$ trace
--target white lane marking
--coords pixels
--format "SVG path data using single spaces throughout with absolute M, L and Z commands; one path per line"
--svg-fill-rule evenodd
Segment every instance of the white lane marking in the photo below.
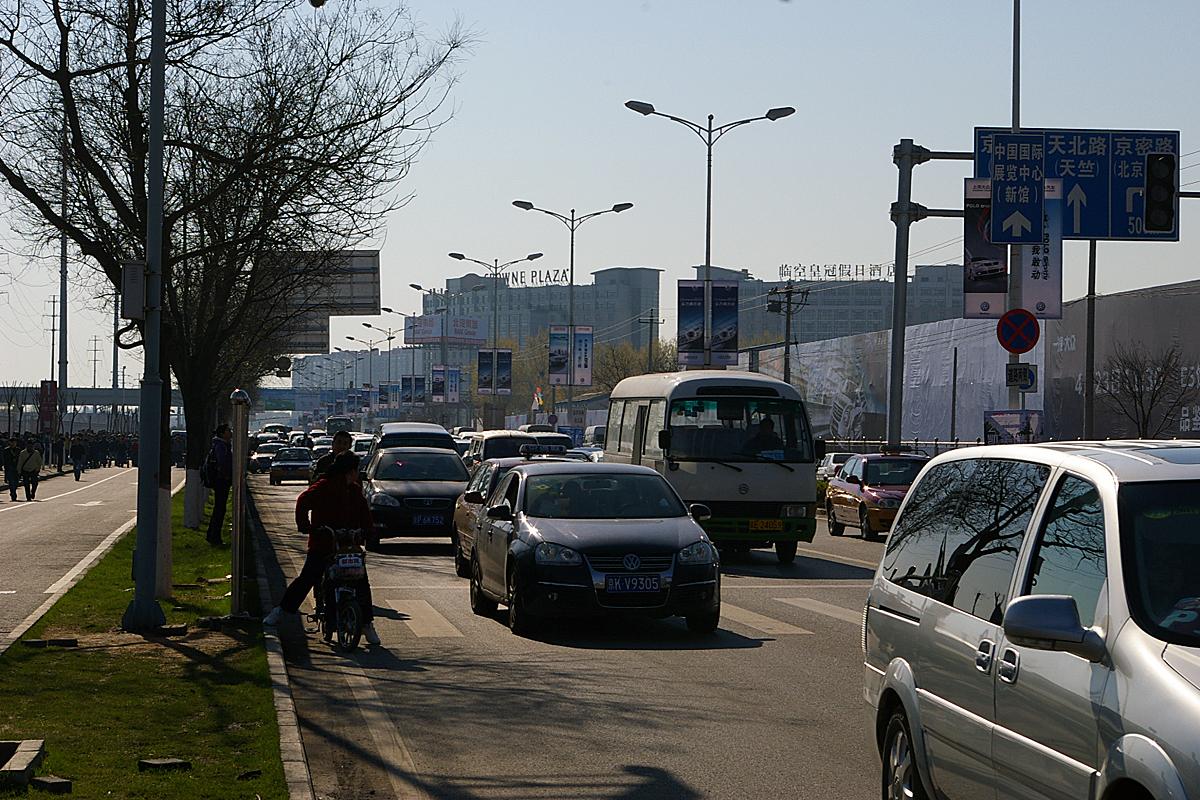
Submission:
M 103 505 L 105 504 L 104 501 L 98 500 L 94 500 L 83 503 L 77 503 L 73 505 L 80 507 L 93 507 Z
M 344 675 L 353 697 L 373 741 L 383 769 L 387 772 L 395 797 L 399 800 L 424 797 L 423 793 L 412 783 L 408 776 L 416 776 L 416 767 L 399 727 L 389 715 L 371 680 L 361 668 L 347 667 L 340 670 Z
M 777 601 L 843 621 L 859 625 L 862 621 L 861 611 L 857 612 L 849 609 L 809 598 L 800 598 L 790 597 L 788 598 L 772 598 Z
M 12 595 L 16 593 L 16 590 L 2 590 L 4 591 L 0 591 L 0 595 Z
M 2 509 L 0 509 L 0 513 L 10 512 L 24 508 L 35 507 L 46 502 L 59 498 L 68 496 L 97 486 L 115 478 L 119 477 L 130 470 L 125 470 L 116 474 L 79 488 L 43 499 L 37 503 L 27 503 Z
M 750 584 L 742 584 L 728 580 L 728 576 L 722 576 L 722 591 L 728 591 L 746 589 L 804 590 L 811 589 L 862 589 L 872 587 L 872 582 L 864 581 L 816 582 L 812 583 L 802 582 L 783 582 Z
M 879 561 L 869 561 L 843 556 L 833 554 L 815 549 L 798 547 L 797 552 L 803 554 L 809 555 L 813 557 L 845 564 L 849 565 L 866 567 L 875 570 L 879 565 Z
M 447 638 L 464 636 L 459 630 L 425 600 L 417 599 L 385 600 L 387 606 L 409 618 L 402 620 L 410 629 L 414 635 L 424 638 L 431 638 L 440 637 Z
M 721 617 L 770 635 L 803 635 L 810 634 L 814 632 L 757 613 L 746 609 L 723 602 L 721 606 Z

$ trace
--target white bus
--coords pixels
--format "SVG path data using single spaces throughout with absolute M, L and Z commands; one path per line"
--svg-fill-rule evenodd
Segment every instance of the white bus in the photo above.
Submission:
M 815 462 L 824 456 L 824 440 L 814 441 L 804 405 L 795 388 L 781 381 L 754 373 L 705 370 L 637 376 L 622 380 L 611 392 L 605 451 L 606 462 L 645 464 L 662 474 L 688 503 L 704 503 L 713 514 L 703 525 L 713 542 L 731 549 L 774 546 L 780 563 L 794 561 L 798 542 L 812 542 L 816 524 Z

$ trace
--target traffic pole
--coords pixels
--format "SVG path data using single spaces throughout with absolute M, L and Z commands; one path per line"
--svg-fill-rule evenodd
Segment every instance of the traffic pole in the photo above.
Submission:
M 1085 439 L 1095 439 L 1094 419 L 1095 405 L 1095 328 L 1096 276 L 1097 244 L 1096 240 L 1089 240 L 1088 284 L 1086 300 L 1085 371 L 1083 390 L 1084 394 L 1084 418 L 1083 435 Z
M 231 549 L 232 553 L 231 576 L 231 615 L 243 614 L 243 585 L 246 519 L 246 475 L 245 466 L 248 456 L 248 427 L 250 400 L 247 391 L 236 389 L 231 394 L 233 442 L 232 451 L 233 468 L 232 473 L 232 530 Z
M 894 262 L 893 297 L 889 383 L 887 431 L 887 443 L 890 448 L 900 445 L 903 399 L 904 355 L 907 301 L 907 277 L 910 230 L 914 215 L 911 206 L 912 175 L 914 163 L 914 143 L 912 139 L 902 139 L 893 152 L 893 160 L 899 171 L 897 202 L 891 208 L 891 218 L 896 227 Z

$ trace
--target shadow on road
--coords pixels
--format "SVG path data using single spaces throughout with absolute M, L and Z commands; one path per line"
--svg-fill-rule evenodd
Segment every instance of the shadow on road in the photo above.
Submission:
M 764 640 L 746 637 L 724 628 L 707 635 L 695 634 L 687 630 L 682 619 L 649 619 L 633 617 L 613 617 L 609 618 L 547 620 L 534 638 L 545 643 L 573 649 L 662 651 L 743 649 L 761 647 Z
M 722 553 L 722 573 L 728 575 L 772 579 L 813 580 L 841 580 L 852 581 L 871 580 L 874 574 L 873 569 L 807 555 L 798 556 L 792 564 L 780 564 L 772 550 L 751 550 L 750 551 Z
M 441 540 L 432 540 L 426 538 L 406 541 L 402 539 L 384 539 L 371 551 L 380 555 L 412 557 L 429 556 L 443 556 L 450 560 L 453 554 L 453 548 L 449 539 Z

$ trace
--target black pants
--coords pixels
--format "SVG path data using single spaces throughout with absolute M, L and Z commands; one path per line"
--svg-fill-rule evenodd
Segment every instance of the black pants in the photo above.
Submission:
M 300 573 L 288 586 L 279 604 L 281 609 L 290 613 L 296 613 L 310 591 L 315 589 L 320 590 L 324 571 L 329 559 L 329 554 L 315 555 L 309 552 Z M 365 624 L 373 620 L 373 606 L 368 579 L 364 578 L 354 585 L 357 593 Z
M 214 503 L 207 530 L 206 537 L 209 542 L 217 543 L 222 541 L 223 527 L 225 519 L 226 508 L 231 487 L 223 484 L 213 487 Z
M 82 459 L 73 460 L 74 477 L 76 481 L 79 481 L 81 474 L 83 470 L 83 464 Z
M 18 487 L 21 483 L 19 474 L 15 470 L 10 472 L 5 472 L 5 481 L 7 484 L 12 502 L 17 500 L 17 493 Z
M 26 500 L 31 501 L 35 498 L 37 489 L 40 479 L 39 473 L 35 472 L 27 472 L 22 474 L 22 477 Z

